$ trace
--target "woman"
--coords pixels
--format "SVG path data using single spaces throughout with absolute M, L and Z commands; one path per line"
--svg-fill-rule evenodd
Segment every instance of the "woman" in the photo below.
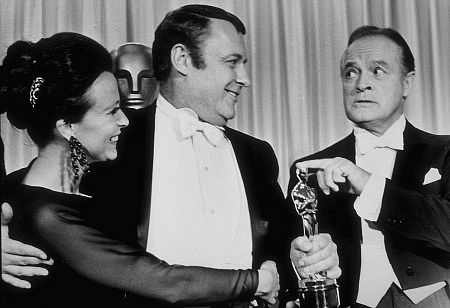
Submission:
M 10 229 L 10 237 L 43 249 L 55 262 L 48 277 L 33 277 L 31 290 L 8 288 L 6 303 L 12 307 L 66 307 L 98 304 L 104 307 L 121 306 L 125 301 L 124 291 L 154 299 L 162 303 L 173 303 L 191 305 L 214 302 L 244 300 L 251 298 L 262 284 L 268 284 L 267 275 L 253 270 L 226 270 L 170 265 L 143 251 L 141 247 L 123 243 L 104 234 L 93 226 L 101 225 L 89 211 L 95 206 L 90 197 L 79 193 L 79 183 L 90 162 L 112 160 L 117 157 L 116 145 L 122 129 L 128 125 L 128 120 L 119 107 L 119 95 L 115 78 L 111 72 L 111 60 L 107 51 L 95 41 L 76 33 L 60 33 L 36 43 L 20 41 L 9 47 L 3 66 L 7 73 L 0 85 L 4 95 L 8 97 L 7 111 L 8 117 L 15 126 L 28 129 L 28 133 L 39 149 L 38 157 L 26 168 L 9 176 L 5 184 L 7 199 L 13 206 L 14 214 Z

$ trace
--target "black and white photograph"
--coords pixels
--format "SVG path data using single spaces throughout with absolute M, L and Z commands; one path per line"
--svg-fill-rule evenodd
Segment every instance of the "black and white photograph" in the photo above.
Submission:
M 0 102 L 1 308 L 86 307 L 335 308 L 450 308 L 450 0 L 0 0 Z

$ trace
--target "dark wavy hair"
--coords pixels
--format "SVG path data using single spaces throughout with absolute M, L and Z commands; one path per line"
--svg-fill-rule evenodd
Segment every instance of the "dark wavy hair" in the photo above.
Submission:
M 353 31 L 349 38 L 347 46 L 349 46 L 355 41 L 359 39 L 364 37 L 375 36 L 382 36 L 388 38 L 401 48 L 402 52 L 401 59 L 401 63 L 405 74 L 415 70 L 415 62 L 414 57 L 407 43 L 403 37 L 395 30 L 391 28 L 381 28 L 374 26 L 370 26 L 366 25 L 360 27 Z
M 62 118 L 69 123 L 78 123 L 91 105 L 85 96 L 86 92 L 101 73 L 105 71 L 112 72 L 112 62 L 108 51 L 94 40 L 78 33 L 62 32 L 34 43 L 27 41 L 17 41 L 8 48 L 6 56 L 0 69 L 0 111 L 6 111 L 8 118 L 12 124 L 18 128 L 26 128 L 33 141 L 40 147 L 44 146 L 54 138 L 54 129 L 57 121 Z M 36 93 L 35 104 L 33 108 L 30 99 L 30 91 L 33 81 L 38 77 L 43 78 L 44 82 Z
M 161 82 L 168 80 L 172 66 L 170 57 L 172 47 L 176 44 L 184 44 L 189 51 L 194 67 L 201 69 L 205 66 L 201 51 L 202 45 L 205 39 L 210 33 L 210 23 L 212 18 L 228 21 L 233 24 L 237 31 L 242 34 L 246 33 L 245 27 L 238 17 L 220 8 L 212 6 L 195 4 L 193 5 L 187 5 L 168 13 L 155 31 L 155 37 L 152 48 L 154 77 Z

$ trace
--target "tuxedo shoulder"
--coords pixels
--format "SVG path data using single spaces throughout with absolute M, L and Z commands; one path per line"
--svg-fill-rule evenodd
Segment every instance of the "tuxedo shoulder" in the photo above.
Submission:
M 244 140 L 249 143 L 255 144 L 266 145 L 270 145 L 267 141 L 263 140 L 234 129 L 227 126 L 226 128 L 225 126 L 225 134 L 228 136 L 232 138 L 236 138 L 242 140 Z
M 337 153 L 344 153 L 348 151 L 349 147 L 354 147 L 354 141 L 355 139 L 353 134 L 349 134 L 344 138 L 337 142 L 331 145 L 326 148 L 314 153 L 300 158 L 295 160 L 292 164 L 290 168 L 290 174 L 291 178 L 296 178 L 296 163 L 307 160 L 327 158 L 336 157 Z
M 436 134 L 430 133 L 419 129 L 415 127 L 413 127 L 414 135 L 412 136 L 421 142 L 428 144 L 430 146 L 439 146 L 450 147 L 450 135 Z
M 354 146 L 354 136 L 355 135 L 351 134 L 344 138 L 339 141 L 334 143 L 326 148 L 314 153 L 298 159 L 295 161 L 293 165 L 298 162 L 308 160 L 314 159 L 318 159 L 334 157 L 336 156 L 336 153 L 342 153 L 343 148 L 346 148 L 350 146 Z

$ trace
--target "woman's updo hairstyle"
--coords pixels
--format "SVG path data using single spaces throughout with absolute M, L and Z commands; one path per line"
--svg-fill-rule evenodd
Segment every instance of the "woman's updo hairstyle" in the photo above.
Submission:
M 34 43 L 25 41 L 17 41 L 8 48 L 6 56 L 0 69 L 0 111 L 6 111 L 8 118 L 13 125 L 19 128 L 26 128 L 31 138 L 39 147 L 43 147 L 54 138 L 54 130 L 57 120 L 62 119 L 69 123 L 79 122 L 90 106 L 90 103 L 84 94 L 103 71 L 112 71 L 112 60 L 107 50 L 97 42 L 81 34 L 69 32 L 62 32 Z

